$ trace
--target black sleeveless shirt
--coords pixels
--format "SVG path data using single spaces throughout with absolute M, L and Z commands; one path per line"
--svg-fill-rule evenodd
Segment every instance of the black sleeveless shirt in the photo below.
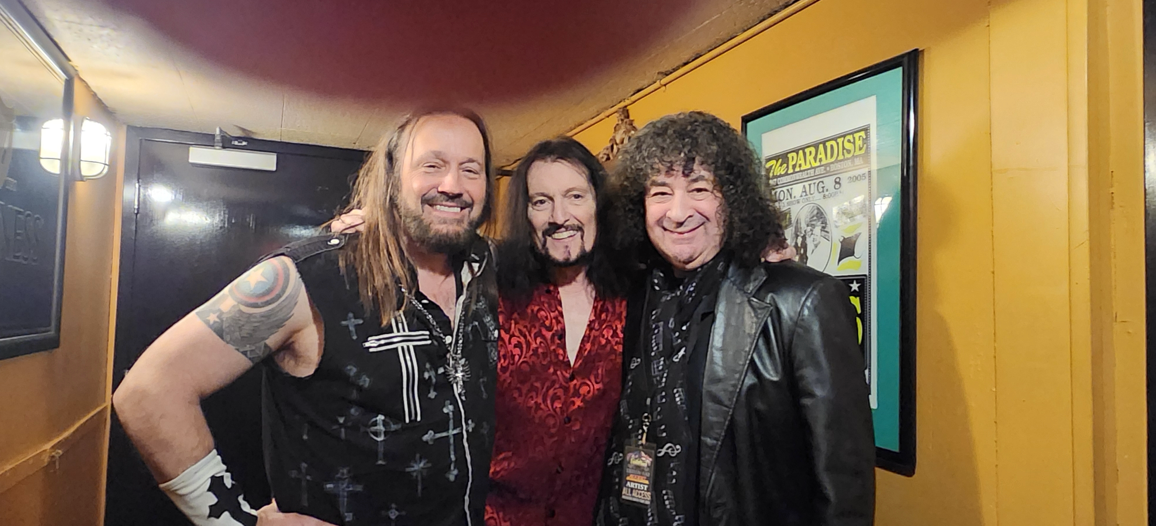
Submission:
M 267 475 L 281 511 L 303 513 L 338 525 L 454 525 L 482 526 L 494 427 L 494 397 L 498 334 L 493 265 L 488 244 L 479 239 L 470 253 L 455 260 L 458 269 L 457 330 L 439 307 L 416 290 L 402 315 L 382 326 L 379 313 L 363 310 L 353 270 L 342 274 L 337 256 L 352 236 L 320 236 L 287 246 L 272 255 L 285 255 L 294 260 L 310 300 L 324 322 L 324 350 L 317 370 L 305 379 L 288 375 L 272 360 L 265 360 L 263 395 L 263 434 Z

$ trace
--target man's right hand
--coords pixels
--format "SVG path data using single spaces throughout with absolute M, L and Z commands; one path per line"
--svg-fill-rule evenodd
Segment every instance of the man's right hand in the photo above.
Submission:
M 280 512 L 274 500 L 268 505 L 260 509 L 257 513 L 258 521 L 257 526 L 335 526 L 329 523 L 308 516 L 297 514 Z
M 353 209 L 333 220 L 329 225 L 330 229 L 333 233 L 346 233 L 361 232 L 364 230 L 365 216 L 364 211 L 360 209 Z

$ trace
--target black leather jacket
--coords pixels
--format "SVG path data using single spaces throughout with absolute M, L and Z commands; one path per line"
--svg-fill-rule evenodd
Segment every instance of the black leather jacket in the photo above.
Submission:
M 699 451 L 699 525 L 704 526 L 790 525 L 873 525 L 875 447 L 863 359 L 858 345 L 855 316 L 846 288 L 840 281 L 790 261 L 743 269 L 732 265 L 719 291 L 704 376 Z M 619 481 L 605 479 L 597 522 L 609 526 L 606 498 L 614 498 Z M 638 324 L 627 324 L 627 352 L 637 352 Z M 608 456 L 622 443 L 613 439 Z

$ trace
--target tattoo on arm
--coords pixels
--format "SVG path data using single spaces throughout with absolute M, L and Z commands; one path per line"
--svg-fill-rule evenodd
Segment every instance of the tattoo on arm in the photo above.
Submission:
M 301 281 L 282 258 L 274 258 L 258 264 L 199 309 L 195 313 L 217 336 L 255 364 L 274 351 L 266 342 L 291 319 L 302 288 Z

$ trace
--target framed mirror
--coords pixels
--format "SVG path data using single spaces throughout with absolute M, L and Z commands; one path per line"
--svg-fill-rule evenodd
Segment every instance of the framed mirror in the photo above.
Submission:
M 75 74 L 60 51 L 21 4 L 15 0 L 0 0 L 0 93 L 0 359 L 53 349 L 59 346 L 68 179 L 73 172 L 70 165 L 72 81 Z

